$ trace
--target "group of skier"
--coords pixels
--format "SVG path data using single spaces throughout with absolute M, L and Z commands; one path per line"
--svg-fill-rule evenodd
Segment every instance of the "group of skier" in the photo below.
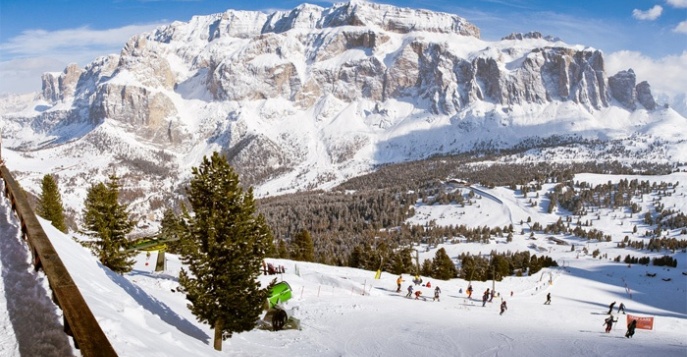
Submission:
M 610 333 L 614 323 L 618 322 L 618 319 L 613 317 L 611 313 L 604 321 L 603 325 L 607 326 L 606 327 L 605 331 L 606 333 Z M 628 325 L 627 327 L 627 331 L 625 335 L 625 337 L 630 338 L 634 335 L 637 324 L 637 320 L 633 319 Z
M 431 288 L 431 282 L 427 282 L 426 284 L 422 284 L 422 280 L 419 276 L 415 276 L 412 280 L 413 284 L 408 285 L 407 289 L 406 298 L 412 298 L 414 294 L 416 300 L 422 299 L 426 301 L 426 298 L 422 296 L 422 290 L 414 290 L 414 285 L 420 285 L 423 287 Z M 483 295 L 483 308 L 486 304 L 486 302 L 491 302 L 496 292 L 488 288 Z M 434 289 L 434 295 L 432 301 L 440 301 L 441 290 L 438 285 Z M 397 285 L 397 293 L 401 291 L 401 287 L 404 280 L 402 275 L 399 275 L 396 281 Z M 507 309 L 506 301 L 502 301 L 500 307 L 500 315 L 502 315 Z M 470 299 L 473 291 L 473 287 L 470 283 L 466 291 L 469 300 Z
M 612 314 L 616 301 L 613 301 L 609 306 L 608 317 L 603 321 L 606 328 L 605 332 L 610 333 L 614 323 L 618 322 L 618 319 L 614 318 Z M 482 297 L 483 307 L 485 306 L 487 302 L 492 302 L 495 292 L 487 287 Z M 633 337 L 638 320 L 634 319 L 628 324 L 628 328 L 625 337 L 629 338 Z M 433 301 L 439 301 L 441 291 L 438 285 L 434 290 L 434 294 Z M 400 292 L 402 283 L 405 281 L 401 274 L 397 279 L 397 288 L 396 292 Z M 507 310 L 507 304 L 505 300 L 502 300 L 500 307 L 500 316 Z M 412 284 L 408 286 L 406 297 L 408 298 L 412 298 L 414 290 Z M 473 288 L 471 284 L 469 284 L 466 290 L 467 298 L 471 299 Z M 416 301 L 417 300 L 421 299 L 426 300 L 422 295 L 422 291 L 418 290 L 414 292 Z M 617 312 L 618 314 L 622 313 L 625 314 L 625 305 L 621 302 L 618 307 Z M 546 297 L 545 305 L 551 305 L 551 293 L 549 292 Z M 422 280 L 417 275 L 412 281 L 417 285 L 421 284 Z M 431 287 L 430 282 L 427 282 L 423 287 Z
M 613 316 L 612 312 L 615 305 L 617 301 L 613 301 L 609 306 L 609 311 L 606 313 L 609 315 L 604 321 L 603 325 L 607 326 L 606 327 L 605 332 L 610 333 L 614 323 L 618 322 L 618 319 Z M 633 319 L 627 326 L 627 331 L 625 335 L 626 338 L 630 338 L 634 335 L 637 324 L 637 320 Z M 618 315 L 621 313 L 625 314 L 625 305 L 621 302 L 617 310 Z
M 402 283 L 405 281 L 400 274 L 396 281 L 397 285 L 397 289 L 396 292 L 400 292 Z M 440 288 L 437 285 L 434 290 L 434 296 L 433 301 L 439 301 L 439 296 L 441 292 Z M 406 297 L 410 298 L 413 294 L 414 288 L 413 290 L 413 285 L 408 285 Z M 422 284 L 422 280 L 419 276 L 415 276 L 412 281 L 416 285 L 420 285 Z M 422 292 L 418 290 L 419 291 L 415 291 L 415 295 L 416 299 L 422 298 Z M 424 287 L 431 288 L 431 282 L 426 282 L 428 283 L 422 285 Z
M 417 300 L 421 299 L 426 300 L 422 295 L 422 291 L 420 290 L 414 291 L 412 284 L 408 286 L 407 291 L 406 297 L 411 298 L 414 292 L 415 298 Z M 437 285 L 434 290 L 434 294 L 433 301 L 440 301 L 441 288 Z M 397 292 L 400 292 L 401 285 L 404 280 L 400 275 L 397 280 Z M 422 280 L 417 277 L 412 281 L 416 284 L 421 284 Z M 431 282 L 427 282 L 427 284 L 421 286 L 429 288 L 431 287 Z

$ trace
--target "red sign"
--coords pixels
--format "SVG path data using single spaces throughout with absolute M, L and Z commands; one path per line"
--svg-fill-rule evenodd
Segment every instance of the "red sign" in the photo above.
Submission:
M 627 317 L 627 325 L 629 325 L 630 324 L 632 320 L 637 320 L 637 323 L 636 328 L 639 329 L 643 329 L 652 330 L 653 328 L 654 317 L 644 317 L 628 314 Z

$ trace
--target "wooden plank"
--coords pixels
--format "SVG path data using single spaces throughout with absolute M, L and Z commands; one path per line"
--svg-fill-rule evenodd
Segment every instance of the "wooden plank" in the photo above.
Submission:
M 25 196 L 24 192 L 11 175 L 6 166 L 2 165 L 0 169 L 0 175 L 5 181 L 6 191 L 21 222 L 22 229 L 32 250 L 36 252 L 37 258 L 35 263 L 37 268 L 42 268 L 46 275 L 58 306 L 63 310 L 65 321 L 65 328 L 72 337 L 84 357 L 99 356 L 117 356 L 116 352 L 102 330 L 68 271 L 62 262 L 31 208 Z

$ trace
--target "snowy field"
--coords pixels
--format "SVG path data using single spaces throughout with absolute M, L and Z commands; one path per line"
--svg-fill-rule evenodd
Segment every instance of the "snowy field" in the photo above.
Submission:
M 405 292 L 396 293 L 396 275 L 385 273 L 376 281 L 372 271 L 274 259 L 267 261 L 286 268 L 286 274 L 260 277 L 266 282 L 271 278 L 287 281 L 293 289 L 293 298 L 284 305 L 290 315 L 300 320 L 301 329 L 275 332 L 257 329 L 235 335 L 224 342 L 222 353 L 212 349 L 213 330 L 197 321 L 187 308 L 184 295 L 176 291 L 180 264 L 176 256 L 168 254 L 165 272 L 153 272 L 155 258 L 140 253 L 134 271 L 121 277 L 100 265 L 90 252 L 42 220 L 43 226 L 109 339 L 120 356 L 490 356 L 687 356 L 687 254 L 679 251 L 672 256 L 680 262 L 676 269 L 611 262 L 617 255 L 660 256 L 665 254 L 616 248 L 616 243 L 630 233 L 634 223 L 644 232 L 639 216 L 621 225 L 618 211 L 600 212 L 594 227 L 612 235 L 614 242 L 589 242 L 570 237 L 564 239 L 577 245 L 576 250 L 547 241 L 543 235 L 528 241 L 529 232 L 522 236 L 520 221 L 530 216 L 545 225 L 556 220 L 558 215 L 546 215 L 541 207 L 530 207 L 526 200 L 507 188 L 480 189 L 475 205 L 463 207 L 453 205 L 416 207 L 415 224 L 432 218 L 445 223 L 499 226 L 512 223 L 517 233 L 510 244 L 498 237 L 487 244 L 453 244 L 421 248 L 420 259 L 430 259 L 441 246 L 454 260 L 461 252 L 524 251 L 551 256 L 561 265 L 526 277 L 508 277 L 501 281 L 471 282 L 475 290 L 472 301 L 466 298 L 467 281 L 460 279 L 445 281 L 422 277 L 434 285 L 429 288 L 418 286 L 429 301 L 404 298 Z M 0 253 L 4 291 L 0 296 L 0 355 L 19 356 L 43 339 L 52 338 L 44 349 L 57 351 L 40 355 L 64 356 L 65 342 L 55 332 L 55 321 L 61 321 L 61 312 L 50 303 L 47 283 L 41 273 L 34 274 L 19 234 L 18 224 L 4 197 L 0 203 L 2 238 Z M 652 330 L 638 329 L 632 339 L 625 338 L 626 315 L 617 315 L 617 307 L 623 301 L 627 313 L 656 319 Z M 664 199 L 665 205 L 685 212 L 687 188 L 678 186 L 677 192 Z M 619 321 L 610 333 L 605 333 L 603 324 L 609 304 L 617 301 L 614 312 Z M 660 182 L 687 182 L 687 175 L 683 174 L 640 178 Z M 577 175 L 576 180 L 603 183 L 619 177 L 599 175 Z M 501 295 L 483 307 L 481 300 L 482 291 L 493 286 Z M 47 311 L 38 314 L 47 321 L 37 322 L 16 308 L 17 301 L 33 311 Z M 607 253 L 608 258 L 600 259 L 582 253 L 582 247 Z M 443 291 L 439 302 L 431 301 L 435 285 Z M 501 316 L 498 307 L 504 299 L 509 309 Z M 37 282 L 39 289 L 24 286 L 21 281 Z M 411 282 L 411 275 L 405 274 L 404 290 Z M 551 294 L 552 304 L 544 305 L 547 292 Z

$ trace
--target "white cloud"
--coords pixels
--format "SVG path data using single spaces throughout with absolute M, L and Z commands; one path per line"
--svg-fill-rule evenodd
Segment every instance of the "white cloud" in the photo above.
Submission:
M 687 8 L 687 0 L 667 0 L 666 2 L 670 5 L 677 8 Z
M 79 57 L 81 51 L 89 51 L 96 49 L 109 50 L 110 52 L 100 54 L 104 55 L 119 51 L 131 36 L 152 30 L 162 24 L 145 24 L 143 25 L 130 25 L 119 28 L 99 30 L 94 30 L 88 27 L 83 27 L 53 31 L 38 29 L 24 31 L 19 35 L 8 40 L 0 45 L 0 50 L 6 55 L 17 57 L 43 56 L 56 57 L 54 54 L 72 53 L 71 57 Z
M 682 33 L 687 34 L 687 20 L 680 22 L 673 30 L 673 32 Z
M 662 13 L 663 9 L 660 5 L 656 5 L 651 8 L 651 9 L 644 11 L 638 9 L 634 9 L 632 13 L 634 18 L 640 20 L 650 20 L 648 21 L 656 20 Z
M 46 72 L 60 72 L 66 67 L 68 63 L 55 59 L 43 57 L 32 57 L 0 62 L 0 95 L 11 93 L 17 94 L 22 93 L 34 92 L 41 89 L 41 75 Z
M 19 35 L 0 44 L 0 51 L 2 58 L 0 65 L 0 93 L 22 93 L 41 90 L 41 75 L 45 72 L 61 72 L 68 63 L 76 63 L 83 66 L 100 56 L 117 53 L 121 50 L 131 36 L 150 31 L 164 23 L 153 23 L 139 25 L 130 25 L 119 28 L 96 30 L 86 27 L 49 31 L 38 29 L 24 31 Z
M 619 71 L 632 68 L 637 77 L 637 82 L 646 81 L 651 85 L 651 89 L 654 96 L 664 95 L 673 98 L 680 96 L 684 96 L 687 92 L 685 85 L 687 82 L 687 72 L 685 68 L 687 64 L 687 50 L 678 55 L 670 55 L 657 59 L 653 59 L 638 52 L 630 51 L 622 51 L 614 52 L 606 56 L 606 72 L 608 76 L 613 75 Z

